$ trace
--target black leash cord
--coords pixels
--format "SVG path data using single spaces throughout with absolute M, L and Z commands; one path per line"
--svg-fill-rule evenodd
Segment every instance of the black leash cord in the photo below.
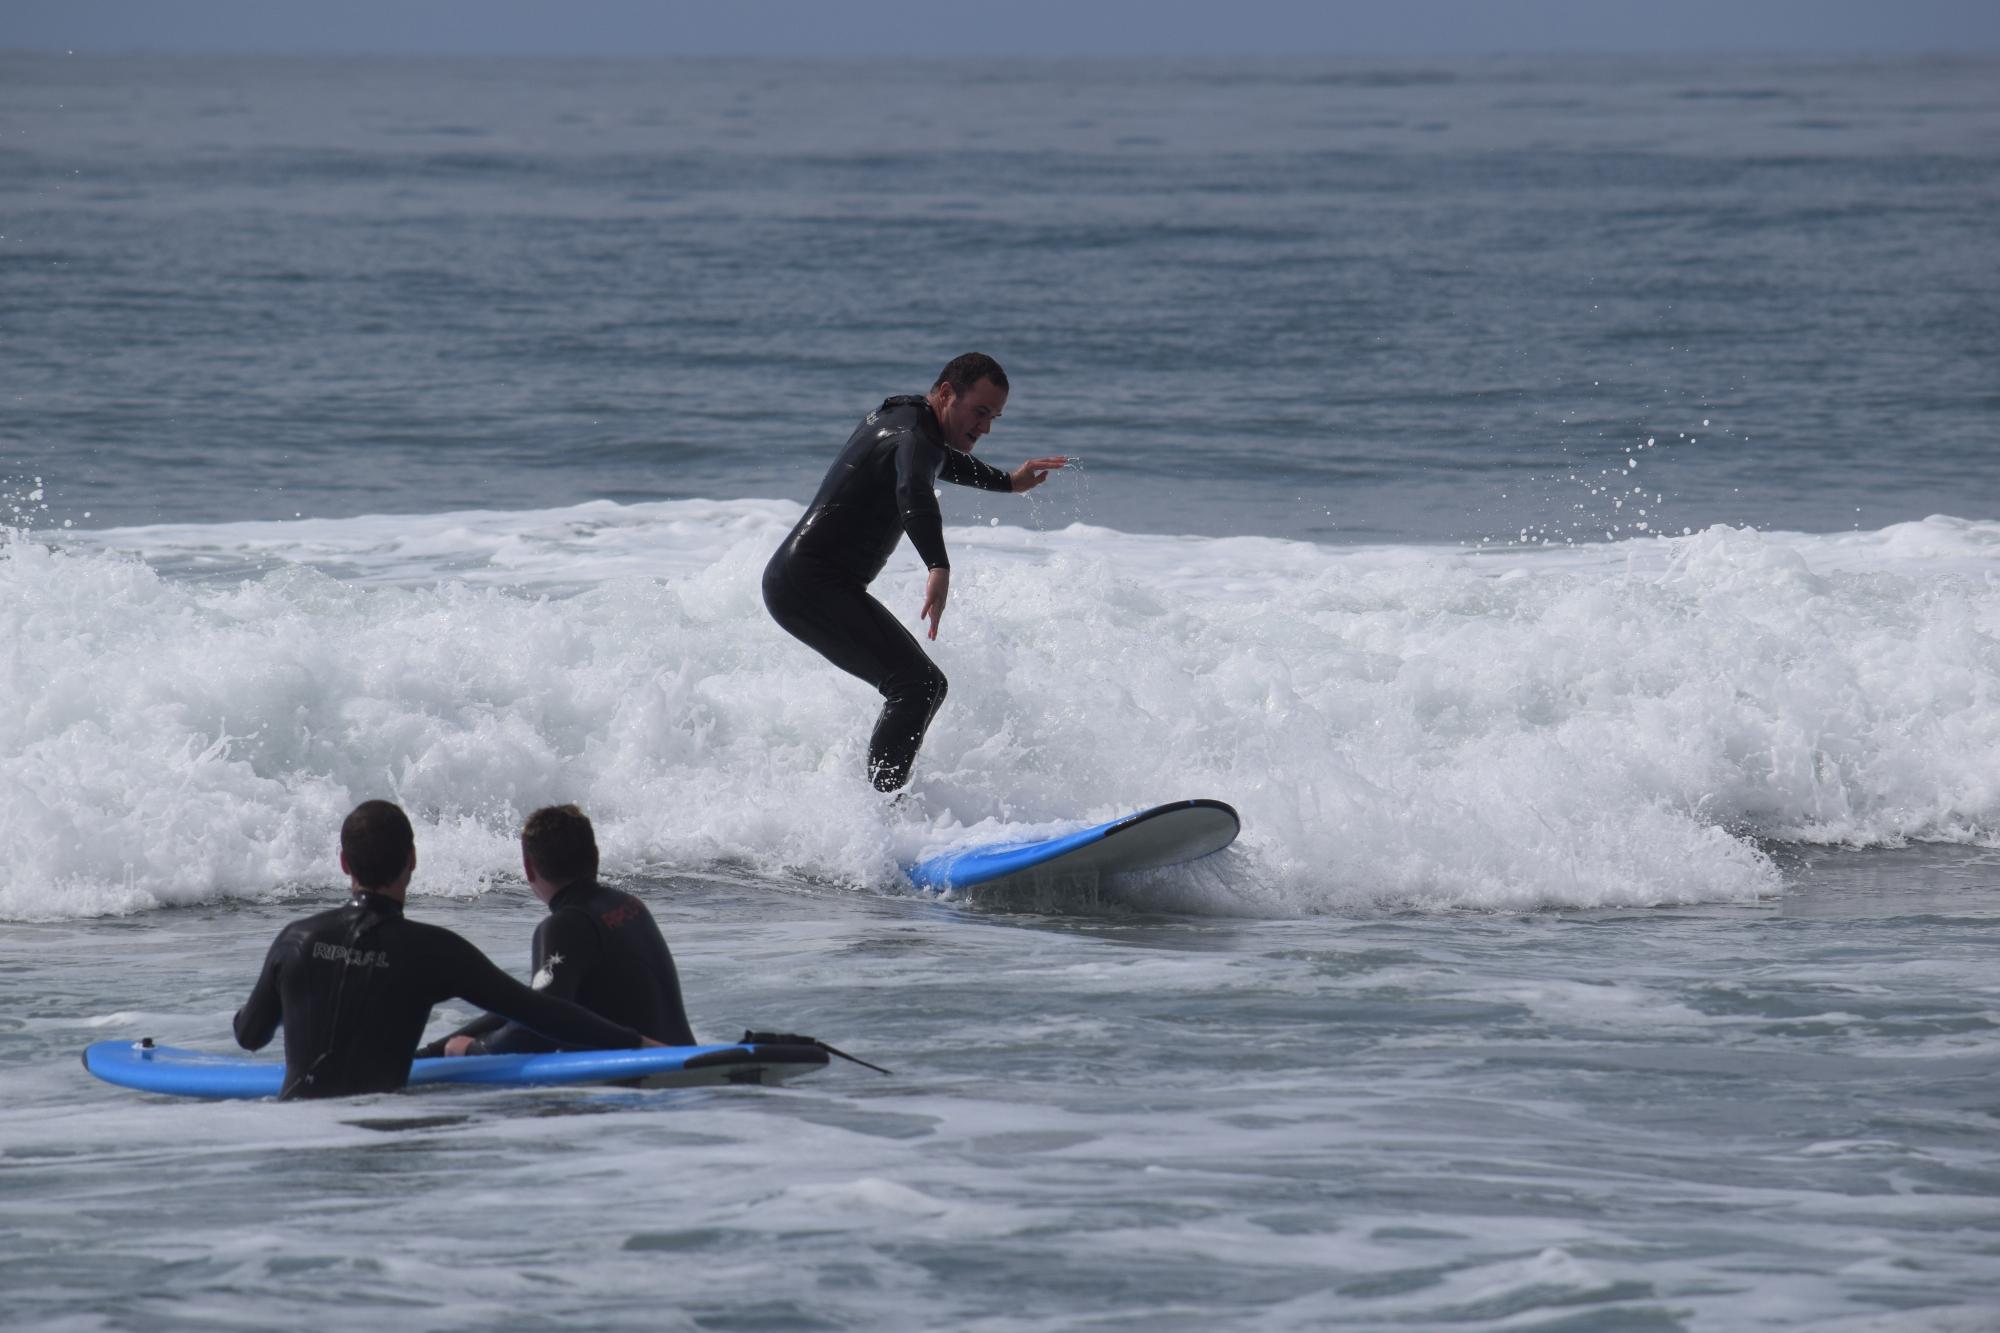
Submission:
M 784 1034 L 746 1030 L 738 1043 L 744 1045 L 804 1045 L 813 1047 L 840 1058 L 885 1075 L 891 1075 L 893 1071 L 842 1051 L 817 1038 L 798 1034 Z

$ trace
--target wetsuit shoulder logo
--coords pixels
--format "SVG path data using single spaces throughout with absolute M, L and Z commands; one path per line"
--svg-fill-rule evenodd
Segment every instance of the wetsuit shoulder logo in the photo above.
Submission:
M 535 973 L 530 982 L 531 988 L 538 990 L 547 989 L 555 980 L 555 969 L 563 962 L 562 955 L 551 954 L 540 969 Z

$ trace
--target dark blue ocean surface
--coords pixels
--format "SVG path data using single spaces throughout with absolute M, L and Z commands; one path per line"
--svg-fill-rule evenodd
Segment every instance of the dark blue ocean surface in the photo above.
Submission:
M 805 497 L 851 422 L 883 394 L 921 388 L 947 355 L 974 346 L 1001 357 L 1016 384 L 1005 422 L 982 448 L 1000 463 L 1051 450 L 1083 457 L 1084 475 L 1039 496 L 1029 520 L 1209 534 L 1264 533 L 1336 541 L 1591 540 L 1724 522 L 1809 531 L 1870 530 L 1925 515 L 2000 516 L 2000 263 L 2000 65 L 1989 59 L 1857 63 L 1607 59 L 1427 65 L 754 63 L 132 58 L 0 55 L 0 477 L 46 481 L 44 519 L 86 526 L 560 505 L 586 499 Z

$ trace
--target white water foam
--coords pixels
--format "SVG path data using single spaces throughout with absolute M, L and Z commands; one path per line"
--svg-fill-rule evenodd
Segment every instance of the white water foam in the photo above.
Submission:
M 344 811 L 371 795 L 401 800 L 419 822 L 419 892 L 472 893 L 515 864 L 512 830 L 535 804 L 577 799 L 595 816 L 610 871 L 737 866 L 759 874 L 894 890 L 899 861 L 1005 825 L 1053 826 L 1198 794 L 1232 801 L 1246 820 L 1239 846 L 1182 884 L 1176 908 L 1271 916 L 1368 908 L 1489 909 L 1754 900 L 1782 887 L 1757 838 L 1862 845 L 1999 839 L 2000 524 L 1937 519 L 1866 534 L 1810 536 L 1730 529 L 1572 550 L 1473 552 L 985 527 L 952 530 L 958 575 L 936 654 L 953 687 L 919 761 L 923 819 L 887 817 L 859 774 L 876 697 L 776 630 L 760 606 L 758 573 L 798 506 L 749 500 L 72 533 L 53 543 L 16 532 L 0 550 L 0 917 L 86 917 L 338 881 L 332 845 Z M 914 620 L 921 578 L 904 552 L 875 589 Z

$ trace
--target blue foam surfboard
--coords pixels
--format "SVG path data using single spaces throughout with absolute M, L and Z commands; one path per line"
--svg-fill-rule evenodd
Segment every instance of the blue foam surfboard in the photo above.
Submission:
M 1218 800 L 1192 799 L 1150 808 L 1118 819 L 1052 837 L 994 842 L 949 850 L 905 868 L 915 886 L 936 893 L 1038 879 L 1091 876 L 1147 870 L 1178 864 L 1220 851 L 1234 841 L 1240 830 L 1240 820 L 1232 806 Z
M 695 1046 L 417 1059 L 407 1085 L 460 1084 L 519 1087 L 631 1082 L 643 1087 L 683 1087 L 737 1083 L 773 1084 L 825 1067 L 828 1053 L 815 1046 L 783 1044 L 727 1044 Z M 270 1059 L 153 1045 L 149 1042 L 109 1041 L 90 1044 L 82 1055 L 88 1072 L 109 1083 L 148 1092 L 212 1099 L 276 1098 L 283 1087 L 284 1065 Z

